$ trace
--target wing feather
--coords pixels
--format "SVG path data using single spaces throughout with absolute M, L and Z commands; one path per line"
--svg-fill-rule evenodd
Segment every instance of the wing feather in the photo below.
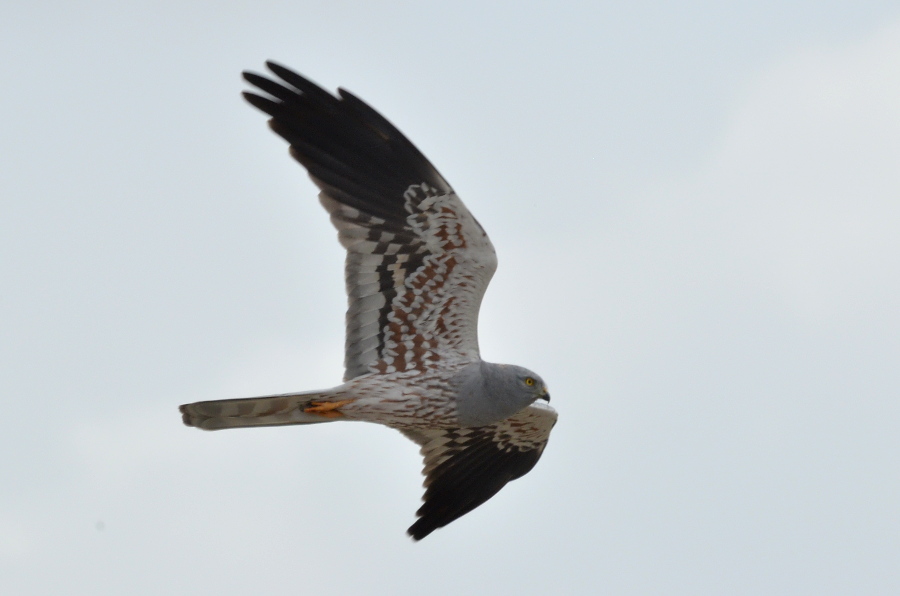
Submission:
M 423 504 L 417 512 L 418 519 L 407 531 L 414 539 L 419 540 L 471 511 L 491 498 L 509 482 L 528 473 L 538 461 L 548 441 L 550 432 L 556 422 L 557 415 L 554 409 L 540 402 L 534 404 L 502 422 L 490 426 L 474 428 L 403 430 L 406 436 L 420 445 L 424 460 L 425 490 Z
M 478 359 L 477 318 L 481 300 L 496 267 L 496 254 L 485 232 L 436 169 L 400 131 L 363 101 L 341 88 L 336 97 L 300 75 L 269 61 L 267 65 L 280 81 L 245 72 L 245 80 L 272 97 L 243 93 L 250 103 L 271 116 L 270 127 L 290 143 L 290 154 L 300 162 L 321 190 L 320 200 L 331 218 L 347 251 L 345 275 L 349 305 L 346 319 L 345 381 L 367 373 L 420 370 L 439 362 Z

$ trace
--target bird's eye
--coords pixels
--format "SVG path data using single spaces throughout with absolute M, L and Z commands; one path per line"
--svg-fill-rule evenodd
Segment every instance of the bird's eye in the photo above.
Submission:
M 535 380 L 534 379 L 530 377 L 526 377 L 525 382 L 526 385 L 528 386 L 532 386 L 535 384 Z

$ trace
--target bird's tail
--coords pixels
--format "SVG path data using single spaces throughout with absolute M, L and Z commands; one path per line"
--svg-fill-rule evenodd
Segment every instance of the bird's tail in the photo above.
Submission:
M 247 398 L 197 402 L 180 406 L 184 424 L 205 430 L 215 430 L 246 427 L 308 424 L 333 421 L 338 418 L 304 411 L 314 402 L 331 402 L 341 399 L 342 393 L 338 390 L 327 390 Z

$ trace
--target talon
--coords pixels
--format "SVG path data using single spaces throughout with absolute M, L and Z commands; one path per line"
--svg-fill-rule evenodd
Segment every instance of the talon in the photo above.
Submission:
M 333 418 L 345 415 L 337 409 L 352 402 L 355 400 L 349 399 L 332 402 L 310 402 L 310 406 L 304 409 L 304 413 L 316 414 L 328 418 Z

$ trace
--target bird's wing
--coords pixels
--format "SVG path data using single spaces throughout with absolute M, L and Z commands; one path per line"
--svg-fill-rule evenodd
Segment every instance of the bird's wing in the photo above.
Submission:
M 270 127 L 290 143 L 291 154 L 305 167 L 322 192 L 319 197 L 339 232 L 339 239 L 347 251 L 345 274 L 349 305 L 346 322 L 345 381 L 367 373 L 423 370 L 443 360 L 470 360 L 478 357 L 477 318 L 482 297 L 496 268 L 496 255 L 487 235 L 441 175 L 401 132 L 365 103 L 341 88 L 336 97 L 295 73 L 270 61 L 267 65 L 281 81 L 277 82 L 252 73 L 244 73 L 245 79 L 271 97 L 243 93 L 250 103 L 271 116 Z
M 550 432 L 557 420 L 557 413 L 553 408 L 538 401 L 508 419 L 493 425 L 474 428 L 407 430 L 401 431 L 409 438 L 419 444 L 424 458 L 425 492 L 423 498 L 424 503 L 417 512 L 418 520 L 407 530 L 415 540 L 420 540 L 435 530 L 448 524 L 471 511 L 491 498 L 509 482 L 528 473 L 538 461 L 547 443 Z

